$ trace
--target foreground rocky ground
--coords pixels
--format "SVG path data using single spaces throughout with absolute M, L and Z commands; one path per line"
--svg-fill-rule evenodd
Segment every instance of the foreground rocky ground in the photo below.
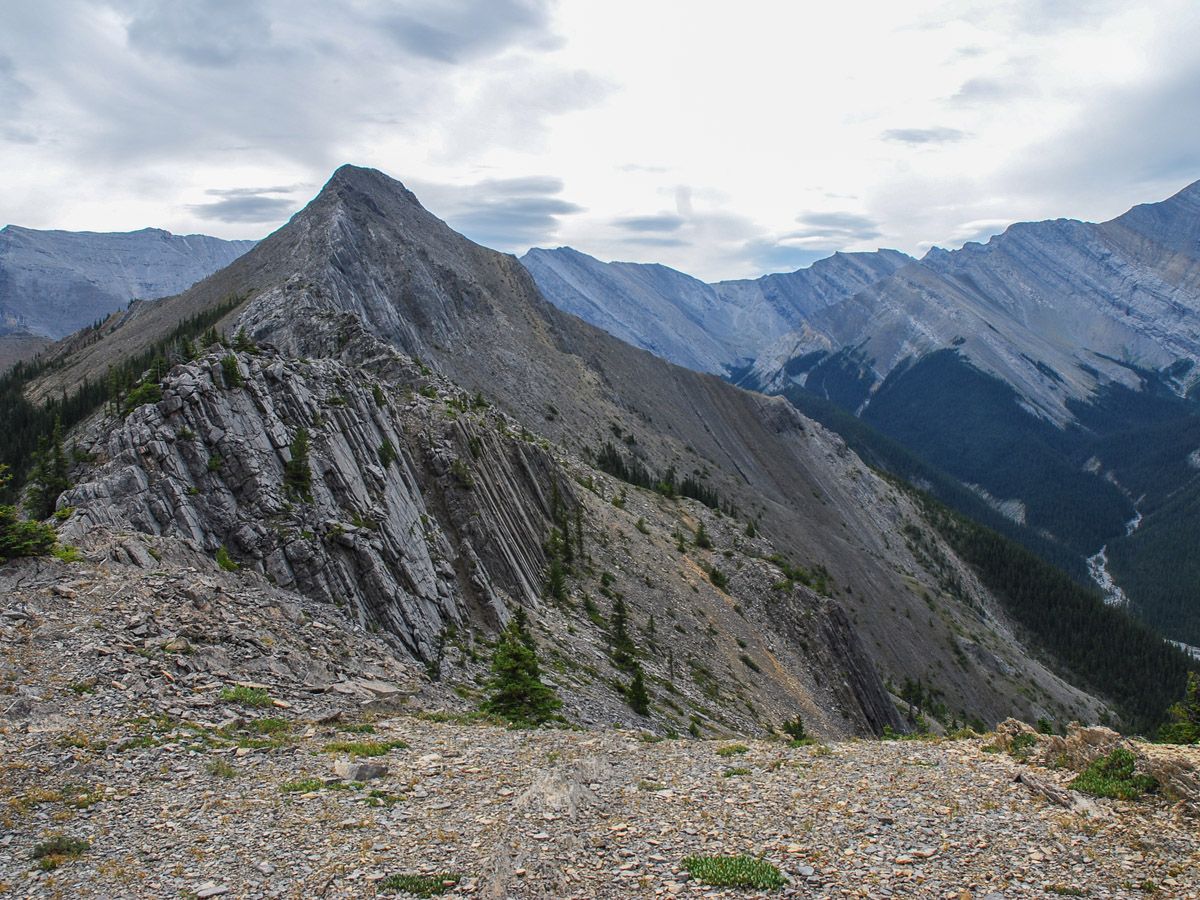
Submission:
M 395 875 L 446 875 L 448 896 L 602 898 L 653 896 L 946 897 L 1200 897 L 1200 818 L 1176 797 L 1157 794 L 1136 802 L 1085 799 L 1062 790 L 1074 773 L 1063 761 L 1087 743 L 1013 746 L 1017 731 L 959 741 L 844 742 L 793 747 L 779 740 L 667 740 L 629 730 L 516 732 L 473 720 L 453 693 L 439 694 L 379 636 L 351 627 L 335 607 L 308 603 L 263 584 L 245 586 L 199 557 L 159 563 L 153 544 L 112 544 L 106 565 L 26 562 L 0 572 L 0 895 L 18 897 L 361 897 L 397 895 Z M 738 853 L 765 857 L 789 879 L 783 888 L 762 892 L 713 889 L 688 878 L 685 857 Z M 1200 750 L 1149 748 L 1159 763 L 1194 780 Z

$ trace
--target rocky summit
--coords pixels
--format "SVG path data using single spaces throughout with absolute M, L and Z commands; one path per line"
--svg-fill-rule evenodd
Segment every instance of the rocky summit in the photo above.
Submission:
M 457 235 L 400 183 L 375 170 L 344 166 L 290 223 L 184 293 L 131 307 L 59 343 L 3 380 L 3 462 L 26 481 L 31 523 L 0 506 L 7 560 L 0 569 L 1 887 L 17 896 L 477 896 L 588 897 L 741 895 L 994 897 L 1149 892 L 1196 896 L 1196 753 L 1127 739 L 1101 722 L 1132 732 L 1156 729 L 1185 688 L 1186 656 L 1023 550 L 955 516 L 924 493 L 865 463 L 846 440 L 788 403 L 667 362 L 550 304 L 522 263 Z M 805 290 L 812 303 L 904 261 L 890 255 L 832 263 Z

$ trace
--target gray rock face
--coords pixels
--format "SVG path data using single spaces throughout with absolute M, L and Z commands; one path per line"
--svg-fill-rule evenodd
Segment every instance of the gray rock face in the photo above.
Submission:
M 225 266 L 254 246 L 254 241 L 227 241 L 202 235 L 175 235 L 157 228 L 125 233 L 42 231 L 10 225 L 0 231 L 0 332 L 23 332 L 59 339 L 126 306 L 133 299 L 151 299 L 175 294 Z
M 541 589 L 544 487 L 551 479 L 549 457 L 533 444 L 500 440 L 493 429 L 473 428 L 467 418 L 437 430 L 427 420 L 431 399 L 414 394 L 406 402 L 378 383 L 330 359 L 303 363 L 274 355 L 242 353 L 237 357 L 244 384 L 226 388 L 218 355 L 175 369 L 165 381 L 162 402 L 137 409 L 114 430 L 106 420 L 91 437 L 93 452 L 106 460 L 90 478 L 64 495 L 61 503 L 78 509 L 67 530 L 80 538 L 95 528 L 126 529 L 185 538 L 209 554 L 224 546 L 232 558 L 259 569 L 281 586 L 352 607 L 363 622 L 399 636 L 413 656 L 430 658 L 438 633 L 471 617 L 493 625 L 505 620 L 509 604 L 535 602 Z M 287 494 L 282 474 L 298 427 L 310 431 L 312 464 L 312 501 Z M 470 462 L 470 489 L 461 484 L 473 448 L 483 462 Z
M 781 334 L 796 329 L 812 313 L 837 302 L 874 283 L 913 260 L 892 249 L 869 253 L 839 253 L 796 272 L 769 275 L 755 280 L 732 280 L 709 285 L 666 266 L 617 262 L 605 263 L 565 246 L 554 250 L 533 249 L 520 260 L 533 276 L 542 294 L 559 308 L 581 318 L 628 343 L 694 370 L 721 374 L 752 361 Z

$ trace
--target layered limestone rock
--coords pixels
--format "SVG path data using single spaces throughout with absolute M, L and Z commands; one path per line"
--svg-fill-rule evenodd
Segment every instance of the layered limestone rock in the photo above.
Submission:
M 104 460 L 88 479 L 64 495 L 60 504 L 78 508 L 66 531 L 77 536 L 95 527 L 124 528 L 183 537 L 212 554 L 223 546 L 232 559 L 261 570 L 280 585 L 335 602 L 349 602 L 364 621 L 398 635 L 416 656 L 426 658 L 445 627 L 462 624 L 472 612 L 493 625 L 504 620 L 507 604 L 534 602 L 539 594 L 547 495 L 554 473 L 548 456 L 538 445 L 504 437 L 483 423 L 500 415 L 486 410 L 446 423 L 431 415 L 437 391 L 414 370 L 410 386 L 396 390 L 332 360 L 294 361 L 270 352 L 211 355 L 172 371 L 163 384 L 161 402 L 136 409 L 120 424 L 104 419 L 82 443 Z M 283 476 L 299 428 L 307 429 L 311 446 L 311 499 L 289 490 Z M 229 361 L 235 361 L 241 385 L 230 384 Z

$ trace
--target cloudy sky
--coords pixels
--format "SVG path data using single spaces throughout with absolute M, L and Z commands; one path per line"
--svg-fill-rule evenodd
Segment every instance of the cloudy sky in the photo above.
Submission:
M 150 225 L 228 237 L 261 237 L 287 220 L 343 161 L 375 166 L 406 182 L 434 212 L 479 242 L 507 251 L 568 244 L 605 259 L 660 261 L 710 280 L 796 268 L 835 250 L 891 246 L 913 253 L 985 238 L 1013 220 L 1066 216 L 1103 220 L 1138 202 L 1161 199 L 1200 177 L 1200 5 L 1193 0 L 917 0 L 870 2 L 559 0 L 0 0 L 0 221 L 41 228 L 127 230 Z

